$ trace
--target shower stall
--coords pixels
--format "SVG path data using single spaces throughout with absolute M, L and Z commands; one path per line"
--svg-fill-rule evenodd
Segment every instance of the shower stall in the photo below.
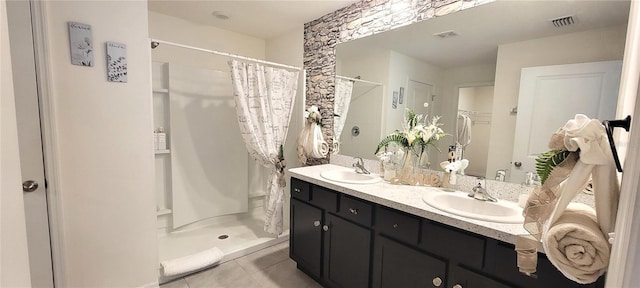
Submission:
M 152 65 L 154 121 L 154 134 L 161 129 L 166 135 L 166 149 L 155 149 L 159 258 L 160 262 L 187 257 L 215 247 L 219 248 L 225 255 L 220 262 L 225 262 L 275 244 L 288 240 L 288 223 L 285 223 L 284 232 L 278 236 L 264 232 L 265 196 L 267 189 L 268 170 L 249 157 L 239 129 L 230 74 L 229 70 L 153 61 Z M 159 264 L 159 279 L 162 283 L 182 275 L 165 275 Z M 170 47 L 164 48 L 162 44 L 159 49 L 172 49 L 174 53 L 194 53 L 185 47 Z M 215 57 L 229 60 L 228 56 L 218 56 L 200 51 L 202 57 Z

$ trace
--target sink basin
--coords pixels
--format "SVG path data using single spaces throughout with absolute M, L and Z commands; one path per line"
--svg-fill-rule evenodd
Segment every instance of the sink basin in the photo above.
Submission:
M 326 179 L 338 182 L 354 184 L 372 184 L 381 181 L 380 175 L 374 174 L 361 174 L 357 173 L 352 170 L 329 170 L 320 172 L 320 176 Z
M 500 200 L 496 202 L 481 201 L 467 196 L 468 193 L 458 191 L 456 192 L 431 192 L 423 196 L 423 201 L 435 208 L 453 214 L 469 218 L 491 222 L 506 223 L 523 223 L 524 219 L 522 215 L 522 208 L 517 204 L 512 202 Z

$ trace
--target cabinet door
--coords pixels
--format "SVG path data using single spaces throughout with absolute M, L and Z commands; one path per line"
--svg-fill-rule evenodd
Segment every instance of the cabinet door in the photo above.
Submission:
M 373 274 L 373 287 L 378 288 L 388 288 L 401 287 L 405 288 L 414 287 L 445 287 L 446 262 L 382 236 L 377 236 L 375 243 Z
M 331 214 L 327 214 L 325 223 L 327 229 L 324 236 L 325 241 L 324 264 L 324 278 L 331 287 L 341 287 L 356 288 L 369 286 L 370 270 L 371 237 L 372 233 L 370 229 L 364 228 L 358 225 Z
M 295 199 L 291 199 L 290 209 L 291 225 L 290 248 L 290 257 L 297 263 L 300 268 L 313 276 L 319 278 L 321 274 L 322 230 L 322 210 Z
M 521 287 L 535 288 L 556 287 L 569 288 L 604 287 L 604 283 L 605 277 L 603 276 L 595 283 L 583 285 L 572 281 L 565 277 L 548 259 L 544 254 L 538 252 L 538 257 L 536 277 L 531 277 L 519 272 L 517 265 L 517 254 L 514 249 L 514 245 L 501 242 L 498 242 L 492 245 L 488 245 L 488 249 L 493 249 L 486 252 L 494 263 L 493 268 L 493 273 L 506 281 L 517 284 Z
M 452 266 L 450 270 L 448 278 L 450 279 L 446 287 L 459 288 L 506 288 L 513 287 L 515 286 L 510 286 L 493 279 L 487 277 L 481 274 L 466 269 L 459 266 Z

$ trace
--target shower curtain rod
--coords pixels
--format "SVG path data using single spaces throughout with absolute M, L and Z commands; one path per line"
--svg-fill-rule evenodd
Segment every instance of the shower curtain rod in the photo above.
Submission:
M 379 86 L 383 85 L 381 83 L 373 82 L 365 80 L 360 80 L 362 79 L 348 77 L 344 76 L 336 75 L 336 78 L 338 78 L 346 80 L 361 82 L 378 86 Z
M 176 43 L 162 40 L 154 39 L 150 39 L 151 43 L 155 42 L 157 43 L 170 45 L 190 49 L 210 53 L 218 55 L 223 56 L 245 60 L 258 63 L 295 70 L 299 71 L 303 70 L 302 68 L 283 64 L 262 60 L 243 56 L 222 52 L 212 50 L 186 45 Z

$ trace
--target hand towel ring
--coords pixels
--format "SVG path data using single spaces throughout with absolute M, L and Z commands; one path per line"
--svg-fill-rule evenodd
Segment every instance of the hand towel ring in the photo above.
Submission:
M 613 137 L 613 128 L 624 128 L 628 132 L 630 128 L 631 120 L 631 116 L 629 115 L 621 120 L 604 120 L 602 123 L 606 131 L 609 142 L 618 173 L 623 171 L 621 165 L 617 152 L 616 146 Z

